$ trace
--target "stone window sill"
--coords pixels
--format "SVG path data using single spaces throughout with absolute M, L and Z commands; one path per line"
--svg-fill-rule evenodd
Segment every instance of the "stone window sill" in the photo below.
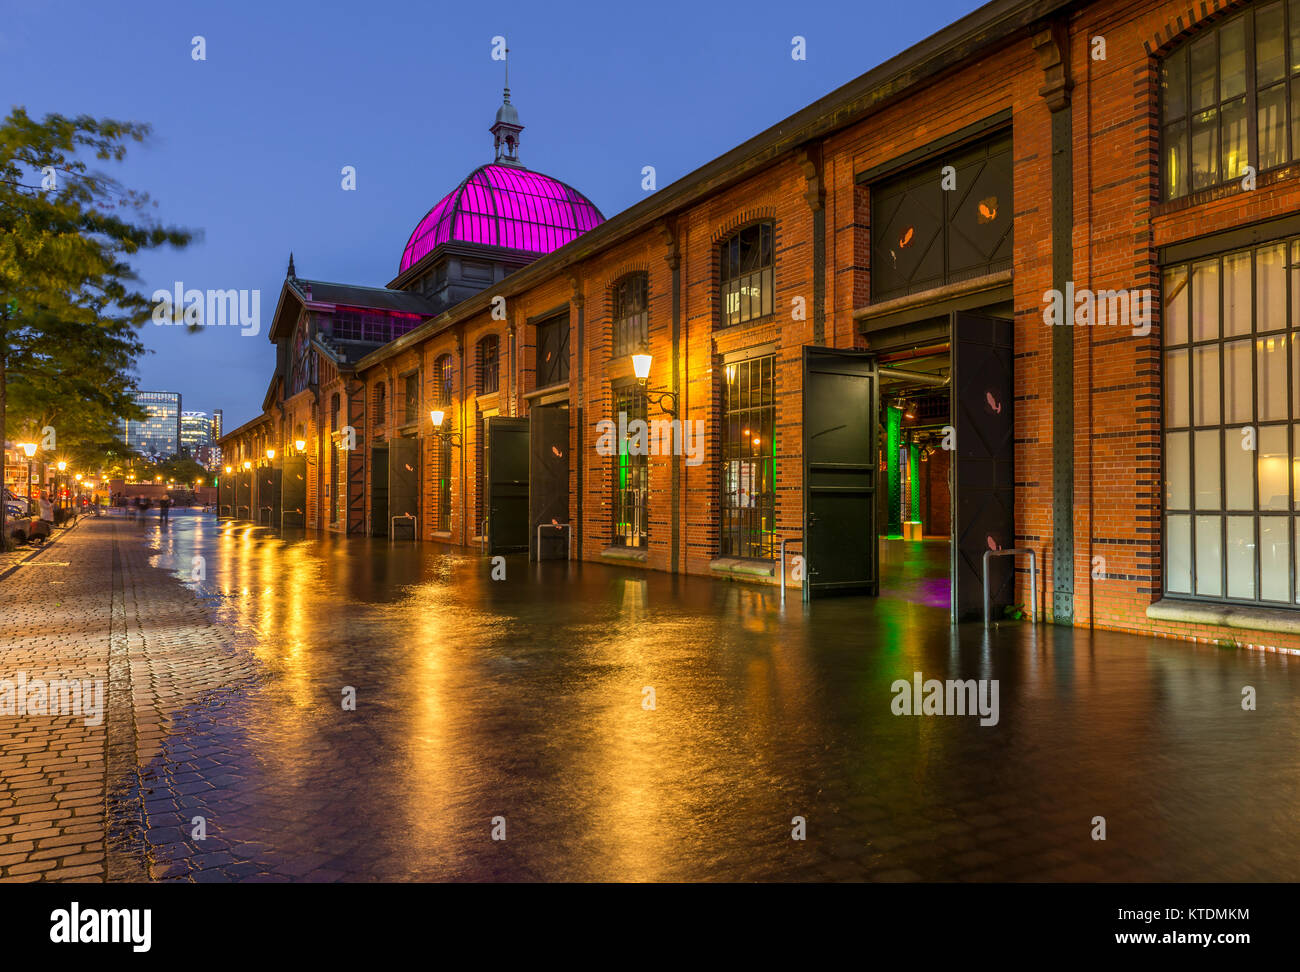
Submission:
M 1266 631 L 1277 633 L 1300 634 L 1300 612 L 1288 609 L 1188 600 L 1166 597 L 1149 605 L 1146 610 L 1147 617 L 1158 620 Z
M 743 580 L 758 580 L 775 578 L 776 568 L 772 561 L 736 558 L 717 558 L 710 562 L 710 571 Z
M 645 563 L 648 559 L 648 551 L 642 548 L 633 548 L 618 546 L 610 546 L 602 550 L 600 556 L 608 559 L 636 563 Z

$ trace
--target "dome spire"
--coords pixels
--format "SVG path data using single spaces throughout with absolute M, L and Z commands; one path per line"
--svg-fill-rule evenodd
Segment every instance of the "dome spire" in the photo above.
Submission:
M 520 166 L 518 154 L 519 134 L 523 129 L 517 111 L 510 101 L 508 62 L 509 49 L 505 48 L 505 84 L 503 92 L 503 102 L 496 114 L 496 119 L 490 130 L 494 137 L 495 161 L 500 164 Z

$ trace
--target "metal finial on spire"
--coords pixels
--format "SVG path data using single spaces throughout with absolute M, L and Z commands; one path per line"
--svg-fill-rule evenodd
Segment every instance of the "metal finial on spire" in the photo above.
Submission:
M 296 278 L 296 272 L 293 253 L 291 250 L 287 271 L 287 278 Z
M 495 121 L 490 130 L 494 137 L 495 162 L 508 165 L 520 165 L 518 155 L 519 135 L 523 128 L 519 121 L 518 113 L 510 100 L 508 60 L 509 49 L 505 48 L 505 85 L 503 91 L 503 103 L 497 112 Z

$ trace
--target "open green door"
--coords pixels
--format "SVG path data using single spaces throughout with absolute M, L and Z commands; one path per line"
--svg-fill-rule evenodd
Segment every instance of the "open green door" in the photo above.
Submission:
M 525 417 L 508 417 L 496 416 L 485 419 L 486 433 L 484 456 L 484 467 L 487 492 L 485 507 L 487 518 L 488 552 L 493 554 L 529 550 L 529 419 Z
M 878 480 L 878 378 L 874 355 L 864 350 L 805 347 L 803 351 L 804 483 L 806 585 L 809 597 L 850 594 L 879 594 L 879 578 L 876 492 Z

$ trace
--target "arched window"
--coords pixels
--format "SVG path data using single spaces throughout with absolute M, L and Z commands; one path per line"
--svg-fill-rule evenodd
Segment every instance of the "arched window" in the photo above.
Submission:
M 623 277 L 614 285 L 613 352 L 617 358 L 632 354 L 648 342 L 648 272 L 634 272 Z
M 386 420 L 386 387 L 385 383 L 381 381 L 377 385 L 375 389 L 374 410 L 374 423 L 376 427 L 382 427 Z
M 341 401 L 339 393 L 334 393 L 331 398 L 331 431 L 338 431 L 339 427 L 339 417 Z
M 744 228 L 719 244 L 720 274 L 721 324 L 728 325 L 741 324 L 773 313 L 774 286 L 773 223 L 764 221 Z
M 478 394 L 485 394 L 499 391 L 499 338 L 495 335 L 488 335 L 479 341 L 477 347 L 478 379 Z
M 1248 163 L 1259 173 L 1300 157 L 1300 119 L 1291 115 L 1300 109 L 1300 4 L 1277 1 L 1259 4 L 1198 33 L 1163 58 L 1160 73 L 1161 164 L 1163 198 L 1170 199 L 1243 178 Z
M 435 360 L 433 372 L 435 384 L 435 404 L 446 407 L 452 405 L 453 377 L 453 360 L 451 354 L 443 354 Z

